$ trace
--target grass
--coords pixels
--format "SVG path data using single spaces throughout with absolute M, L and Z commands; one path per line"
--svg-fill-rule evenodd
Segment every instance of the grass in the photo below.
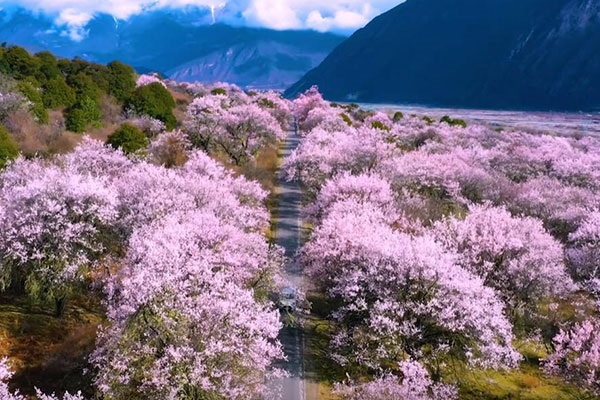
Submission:
M 61 319 L 54 317 L 52 308 L 30 304 L 25 297 L 3 294 L 0 298 L 0 357 L 7 357 L 15 374 L 11 382 L 11 388 L 18 389 L 22 394 L 33 395 L 35 386 L 47 393 L 61 393 L 66 390 L 73 392 L 81 390 L 83 394 L 91 396 L 93 392 L 89 375 L 83 373 L 88 367 L 87 358 L 95 346 L 96 332 L 99 325 L 103 320 L 103 313 L 98 301 L 90 297 L 78 296 L 68 303 L 65 316 Z
M 317 386 L 316 390 L 319 400 L 336 400 L 339 398 L 332 393 L 333 383 L 341 381 L 345 379 L 344 371 L 328 357 L 328 350 L 330 337 L 333 331 L 333 326 L 326 318 L 332 310 L 331 306 L 326 297 L 316 292 L 312 291 L 307 293 L 307 298 L 312 306 L 312 312 L 307 318 L 304 324 L 305 336 L 305 368 L 306 374 L 314 380 Z

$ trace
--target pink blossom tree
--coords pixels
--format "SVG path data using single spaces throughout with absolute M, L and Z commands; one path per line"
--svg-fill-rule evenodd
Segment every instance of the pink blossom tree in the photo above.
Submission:
M 330 132 L 343 131 L 350 126 L 348 122 L 350 117 L 346 116 L 346 121 L 342 116 L 342 112 L 339 108 L 335 108 L 330 106 L 324 106 L 320 107 L 316 107 L 309 111 L 300 128 L 303 135 L 318 127 Z
M 273 91 L 260 91 L 252 98 L 253 102 L 263 109 L 271 114 L 280 124 L 283 130 L 288 130 L 292 115 L 291 108 L 291 102 L 283 98 L 280 93 Z
M 574 384 L 582 386 L 595 395 L 600 395 L 600 322 L 595 319 L 589 319 L 581 323 L 576 324 L 572 329 L 562 329 L 554 339 L 555 352 L 548 356 L 543 364 L 544 368 L 548 373 L 562 376 Z
M 331 132 L 318 128 L 312 130 L 303 140 L 299 146 L 284 163 L 283 172 L 287 179 L 296 179 L 300 181 L 310 196 L 314 197 L 325 182 L 338 174 L 346 172 L 356 175 L 366 173 L 375 172 L 379 167 L 394 155 L 394 147 L 385 142 L 381 136 L 376 130 L 363 128 L 357 129 L 349 128 L 345 131 Z
M 327 181 L 319 193 L 315 201 L 307 207 L 304 211 L 307 216 L 315 222 L 319 222 L 327 215 L 330 208 L 340 201 L 353 200 L 360 203 L 367 203 L 376 207 L 381 210 L 390 224 L 396 221 L 399 217 L 396 209 L 395 196 L 388 182 L 377 175 L 373 174 L 351 175 L 347 172 Z
M 166 87 L 165 83 L 161 80 L 157 74 L 141 74 L 136 81 L 136 86 L 138 87 L 148 85 L 152 83 L 159 83 L 165 87 Z
M 98 347 L 91 358 L 99 371 L 95 382 L 101 392 L 112 399 L 149 398 L 203 398 L 212 396 L 234 399 L 245 399 L 261 393 L 271 363 L 284 355 L 276 338 L 280 329 L 279 312 L 255 298 L 257 283 L 266 277 L 268 269 L 279 266 L 270 259 L 270 252 L 265 240 L 257 234 L 246 234 L 206 211 L 189 214 L 175 214 L 139 230 L 132 236 L 124 269 L 109 287 L 108 313 L 110 325 L 100 333 Z
M 224 152 L 232 161 L 235 165 L 242 165 L 255 157 L 259 151 L 266 146 L 284 138 L 284 133 L 278 121 L 268 112 L 253 104 L 247 104 L 231 107 L 225 112 L 220 122 L 223 129 L 215 131 L 214 140 L 218 148 Z
M 401 378 L 391 373 L 387 373 L 368 383 L 349 383 L 336 385 L 335 392 L 344 400 L 451 400 L 459 398 L 456 388 L 450 385 L 435 383 L 430 377 L 428 372 L 418 362 L 412 361 L 404 361 L 399 363 L 398 369 L 400 370 L 402 376 Z
M 218 135 L 223 129 L 221 121 L 225 112 L 225 109 L 228 105 L 229 99 L 223 95 L 204 95 L 206 96 L 196 98 L 188 107 L 183 125 L 185 133 L 188 135 L 188 139 L 192 145 L 203 150 L 208 151 L 212 149 L 214 145 L 214 137 Z
M 293 112 L 301 128 L 308 115 L 310 111 L 316 108 L 326 108 L 330 105 L 324 100 L 317 87 L 313 86 L 308 90 L 293 101 Z
M 571 272 L 575 279 L 579 282 L 591 293 L 598 298 L 600 298 L 600 211 L 596 210 L 589 214 L 576 231 L 569 236 L 569 247 L 566 252 L 568 262 Z
M 302 251 L 301 261 L 309 275 L 340 306 L 331 314 L 338 327 L 332 340 L 333 358 L 342 365 L 357 365 L 376 371 L 382 367 L 409 357 L 429 363 L 441 357 L 453 356 L 476 365 L 488 367 L 512 367 L 520 357 L 512 347 L 511 325 L 503 313 L 503 306 L 493 290 L 484 286 L 482 280 L 454 263 L 453 257 L 429 237 L 412 237 L 395 231 L 385 223 L 386 216 L 379 209 L 351 200 L 336 203 Z
M 554 296 L 562 296 L 570 292 L 574 287 L 565 267 L 562 246 L 546 232 L 540 221 L 532 218 L 513 217 L 506 209 L 487 206 L 472 206 L 465 219 L 450 218 L 446 221 L 437 223 L 434 228 L 434 234 L 451 251 L 458 252 L 458 264 L 481 278 L 486 286 L 494 288 L 501 294 L 509 309 L 514 313 L 527 305 L 534 306 L 536 302 L 544 298 Z
M 73 283 L 82 280 L 89 269 L 94 267 L 108 252 L 112 229 L 117 217 L 116 193 L 106 179 L 85 174 L 44 161 L 18 159 L 0 176 L 0 257 L 2 264 L 0 279 L 3 289 L 11 285 L 24 289 L 35 298 L 46 298 L 55 301 L 57 316 L 62 315 L 65 300 Z

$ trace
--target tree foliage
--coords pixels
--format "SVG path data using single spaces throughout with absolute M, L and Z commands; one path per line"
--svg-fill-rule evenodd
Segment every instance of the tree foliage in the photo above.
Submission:
M 127 103 L 127 107 L 136 113 L 142 115 L 147 115 L 163 122 L 169 130 L 175 128 L 177 122 L 173 112 L 176 103 L 170 93 L 161 83 L 155 82 L 150 84 L 137 87 L 133 92 Z
M 107 144 L 116 149 L 121 149 L 126 154 L 135 153 L 147 147 L 149 143 L 145 133 L 136 126 L 129 123 L 124 123 L 108 137 Z

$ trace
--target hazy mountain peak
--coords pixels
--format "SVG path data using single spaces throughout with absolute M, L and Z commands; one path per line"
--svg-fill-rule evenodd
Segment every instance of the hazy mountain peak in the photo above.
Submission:
M 155 10 L 122 20 L 107 14 L 97 14 L 86 26 L 86 35 L 74 42 L 64 30 L 57 29 L 52 18 L 20 9 L 0 10 L 0 18 L 3 22 L 0 28 L 0 41 L 21 45 L 32 51 L 50 50 L 63 57 L 83 57 L 92 61 L 105 63 L 114 60 L 120 60 L 132 65 L 142 72 L 157 71 L 176 79 L 207 81 L 215 79 L 232 82 L 244 86 L 284 88 L 290 85 L 325 58 L 330 51 L 345 38 L 337 35 L 312 31 L 276 31 L 263 28 L 235 27 L 219 23 L 211 24 L 210 10 L 194 7 L 188 7 L 181 9 Z

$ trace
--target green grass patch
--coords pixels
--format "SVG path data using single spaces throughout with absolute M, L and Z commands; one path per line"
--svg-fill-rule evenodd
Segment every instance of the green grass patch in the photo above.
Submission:
M 97 329 L 104 319 L 102 309 L 98 300 L 87 296 L 75 296 L 67 305 L 65 316 L 61 318 L 54 317 L 52 306 L 32 305 L 25 297 L 2 295 L 0 299 L 0 357 L 8 357 L 15 374 L 11 382 L 11 388 L 19 390 L 24 395 L 34 395 L 34 387 L 38 387 L 47 393 L 61 393 L 65 391 L 76 392 L 80 390 L 87 396 L 92 396 L 94 392 L 91 383 L 91 375 L 83 373 L 89 366 L 87 359 L 90 353 L 94 349 Z

